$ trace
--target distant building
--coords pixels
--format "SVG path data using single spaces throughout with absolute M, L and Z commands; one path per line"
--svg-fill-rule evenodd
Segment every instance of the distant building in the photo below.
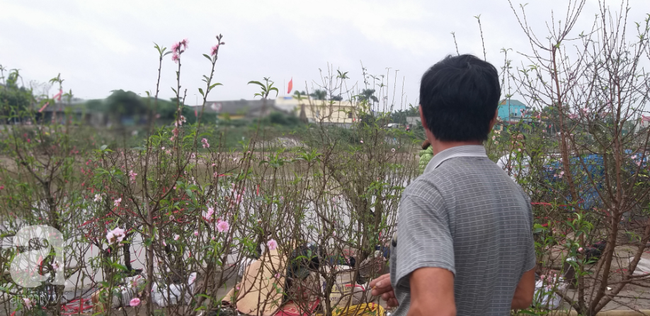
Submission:
M 642 115 L 638 120 L 638 122 L 636 128 L 636 132 L 639 132 L 646 129 L 650 126 L 650 116 L 646 116 Z
M 275 104 L 275 100 L 243 100 L 215 101 L 206 102 L 205 108 L 204 112 L 216 112 L 219 118 L 223 118 L 227 117 L 232 120 L 257 118 L 266 116 L 275 111 L 285 111 L 276 107 Z M 192 108 L 200 110 L 201 106 L 196 106 Z
M 33 105 L 33 109 L 37 112 L 36 117 L 37 121 L 56 122 L 61 124 L 65 124 L 66 120 L 73 119 L 83 124 L 92 124 L 97 117 L 103 115 L 100 113 L 95 113 L 88 110 L 85 106 L 86 99 L 74 98 L 62 100 L 51 103 L 46 106 L 42 106 L 38 103 Z M 72 117 L 65 115 L 67 114 L 73 115 Z
M 306 97 L 300 101 L 290 96 L 284 96 L 276 99 L 275 102 L 276 107 L 296 114 L 299 117 L 303 115 L 306 120 L 311 123 L 321 123 L 345 126 L 349 126 L 357 120 L 356 113 L 356 105 L 348 101 L 318 100 L 313 100 Z
M 512 123 L 517 122 L 526 117 L 526 112 L 528 109 L 528 107 L 520 101 L 511 99 L 504 99 L 499 103 L 498 108 L 498 117 L 501 121 L 506 122 Z
M 407 125 L 408 125 L 412 128 L 422 124 L 421 121 L 421 117 L 419 116 L 407 116 L 406 119 Z

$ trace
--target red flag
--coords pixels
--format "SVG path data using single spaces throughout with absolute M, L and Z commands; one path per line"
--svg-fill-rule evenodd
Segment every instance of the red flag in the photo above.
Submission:
M 290 93 L 292 90 L 293 85 L 292 84 L 292 79 L 291 79 L 288 84 L 288 89 L 287 94 L 291 94 Z

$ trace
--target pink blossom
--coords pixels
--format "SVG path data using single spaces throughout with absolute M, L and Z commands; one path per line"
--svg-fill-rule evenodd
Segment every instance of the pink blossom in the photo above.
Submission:
M 277 243 L 274 239 L 270 239 L 267 243 L 267 245 L 269 249 L 269 250 L 273 250 L 277 249 L 278 244 Z
M 229 230 L 229 226 L 228 222 L 224 221 L 219 221 L 217 224 L 217 230 L 220 232 L 225 232 Z
M 176 234 L 174 237 L 174 240 L 177 241 L 180 237 L 180 236 Z
M 219 46 L 219 44 L 216 45 L 212 47 L 211 55 L 214 56 L 217 54 Z
M 179 55 L 175 53 L 173 53 L 172 57 L 172 61 L 174 62 L 178 62 L 179 60 Z
M 214 213 L 214 209 L 212 207 L 208 207 L 208 209 L 207 213 L 203 215 L 203 217 L 206 221 L 210 221 L 212 216 Z
M 391 148 L 391 152 L 394 153 L 395 153 L 396 149 L 395 151 L 395 148 Z
M 194 231 L 194 235 L 197 236 L 199 235 L 199 232 L 198 231 Z
M 125 237 L 125 231 L 118 227 L 108 232 L 106 236 L 108 243 L 111 244 L 118 242 L 118 243 L 122 242 Z
M 4 189 L 4 185 L 0 185 L 0 190 L 3 190 Z
M 363 144 L 365 142 L 362 140 L 360 140 L 360 143 Z
M 202 141 L 203 147 L 204 148 L 209 148 L 210 146 L 210 144 L 209 144 L 207 139 L 206 138 L 202 138 L 201 143 Z
M 55 270 L 59 270 L 60 264 L 59 266 L 58 261 L 57 263 L 56 261 L 52 263 L 52 268 Z
M 33 307 L 34 303 L 32 302 L 30 298 L 23 298 L 23 301 L 26 309 L 29 310 Z
M 544 280 L 546 276 L 544 275 L 540 275 L 540 279 L 543 280 Z
M 131 299 L 131 300 L 129 304 L 131 307 L 135 307 L 139 305 L 141 302 L 142 301 L 138 298 L 135 298 Z
M 137 174 L 138 173 L 136 173 L 132 170 L 129 171 L 129 176 L 132 182 L 135 182 Z
M 95 203 L 96 202 L 100 202 L 102 200 L 102 196 L 100 194 L 96 194 L 94 198 Z
M 179 51 L 180 47 L 180 43 L 174 43 L 171 48 L 173 52 L 175 52 Z
M 122 200 L 123 199 L 119 198 L 115 200 L 114 201 L 114 206 L 119 207 Z
M 579 247 L 578 250 L 578 252 L 583 252 L 583 248 L 581 247 Z

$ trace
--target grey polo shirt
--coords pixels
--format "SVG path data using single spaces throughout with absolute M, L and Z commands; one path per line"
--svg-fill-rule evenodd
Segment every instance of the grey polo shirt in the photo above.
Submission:
M 410 304 L 409 275 L 417 269 L 427 267 L 445 268 L 455 274 L 454 287 L 457 315 L 508 315 L 516 287 L 523 273 L 534 268 L 536 262 L 532 228 L 533 219 L 529 198 L 513 180 L 487 156 L 483 146 L 458 146 L 443 151 L 434 156 L 421 176 L 405 189 L 399 207 L 397 233 L 393 239 L 390 263 L 391 280 L 399 305 L 394 316 L 406 315 Z

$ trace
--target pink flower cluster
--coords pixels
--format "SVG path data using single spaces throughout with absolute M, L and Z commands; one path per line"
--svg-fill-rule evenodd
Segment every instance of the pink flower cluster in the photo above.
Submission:
M 176 127 L 184 125 L 182 124 L 187 122 L 186 117 L 185 118 L 182 114 L 177 121 L 176 120 L 175 125 Z
M 126 235 L 124 230 L 118 227 L 108 232 L 106 236 L 107 240 L 109 244 L 117 243 L 121 243 L 124 239 Z
M 129 306 L 130 305 L 131 307 L 135 307 L 139 305 L 141 302 L 142 301 L 138 298 L 135 298 L 131 299 Z
M 214 209 L 212 207 L 208 207 L 208 212 L 203 214 L 203 219 L 206 221 L 210 222 L 214 213 Z
M 26 310 L 30 310 L 31 308 L 35 306 L 35 303 L 30 300 L 32 299 L 28 298 L 23 298 L 24 306 Z
M 229 229 L 229 223 L 225 221 L 218 220 L 216 227 L 219 232 L 227 232 Z
M 205 148 L 209 148 L 210 146 L 210 144 L 209 144 L 207 139 L 206 138 L 202 138 L 201 141 L 204 149 Z
M 129 171 L 129 176 L 132 182 L 135 182 L 137 174 L 138 173 L 136 173 L 132 170 Z
M 179 130 L 178 127 L 175 127 L 172 131 L 173 135 L 169 140 L 173 142 L 179 134 Z
M 184 39 L 180 42 L 174 43 L 172 46 L 172 61 L 177 62 L 180 60 L 180 55 L 186 50 L 188 45 L 188 39 Z

